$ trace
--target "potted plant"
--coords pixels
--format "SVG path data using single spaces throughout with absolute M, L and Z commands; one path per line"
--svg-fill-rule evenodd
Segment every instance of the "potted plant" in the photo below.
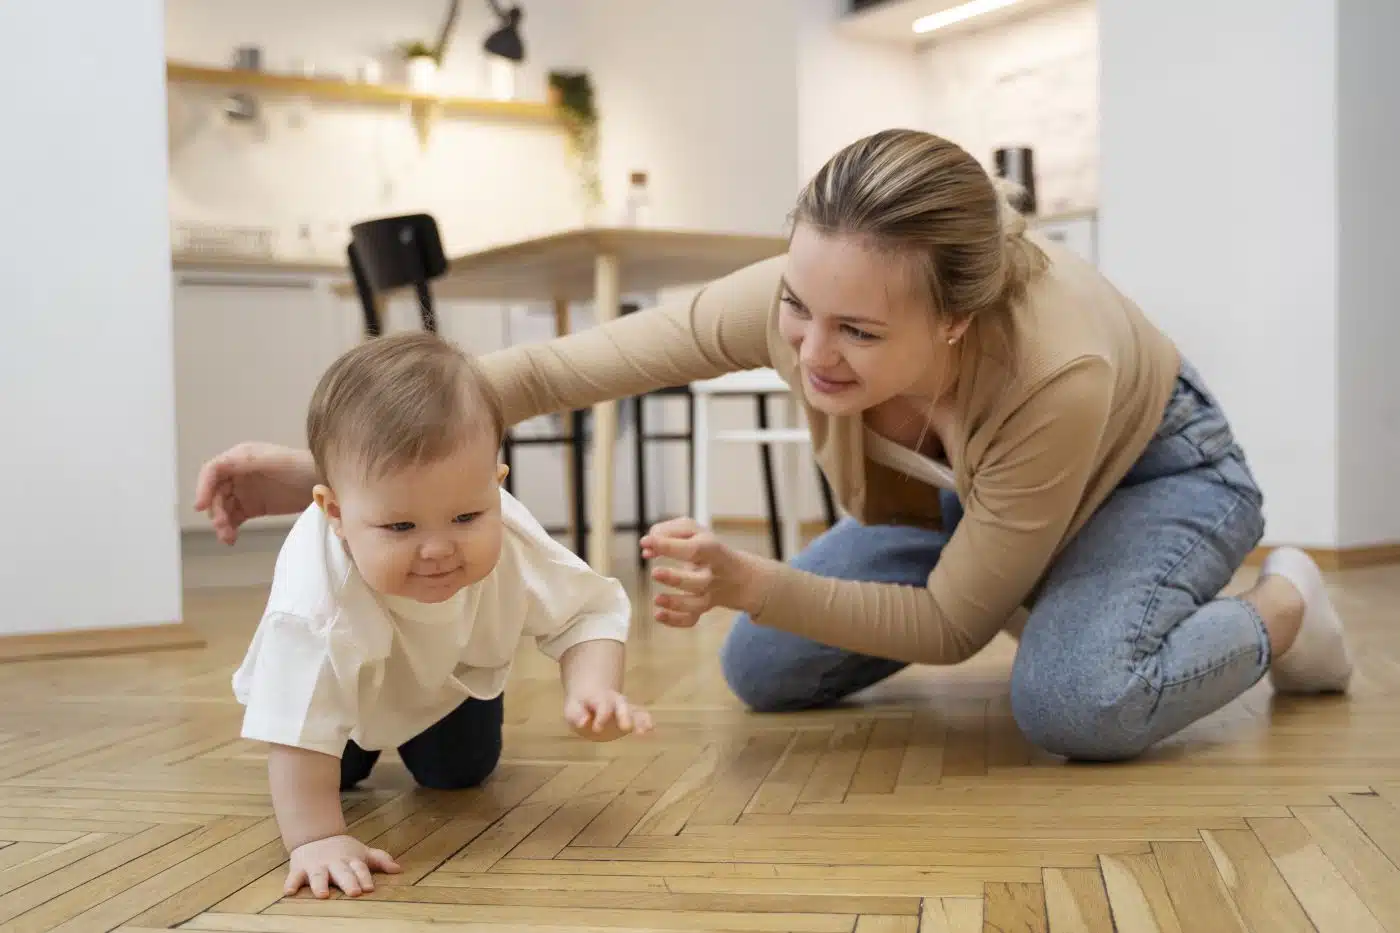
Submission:
M 460 0 L 450 0 L 448 11 L 435 43 L 430 45 L 420 40 L 401 43 L 400 52 L 407 64 L 407 82 L 410 89 L 418 93 L 431 93 L 435 89 L 437 73 L 445 56 L 451 35 L 460 12 Z
M 400 51 L 406 62 L 408 88 L 417 93 L 430 93 L 434 90 L 439 63 L 439 59 L 434 49 L 420 40 L 401 44 Z
M 548 76 L 550 103 L 558 109 L 569 137 L 574 155 L 578 162 L 588 208 L 595 208 L 601 203 L 602 194 L 598 168 L 599 119 L 590 75 L 585 71 L 551 71 Z

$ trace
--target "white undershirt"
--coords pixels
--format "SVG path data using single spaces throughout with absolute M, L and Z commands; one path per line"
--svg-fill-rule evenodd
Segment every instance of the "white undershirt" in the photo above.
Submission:
M 956 490 L 954 472 L 946 462 L 933 459 L 901 445 L 877 433 L 867 426 L 864 430 L 865 448 L 872 460 L 933 486 L 949 490 Z
M 489 575 L 441 604 L 428 604 L 376 594 L 363 580 L 318 506 L 307 508 L 289 533 L 279 554 L 268 604 L 243 661 L 232 680 L 235 696 L 246 707 L 242 737 L 308 749 L 340 758 L 349 738 L 367 750 L 395 748 L 445 716 L 469 697 L 489 700 L 502 692 L 522 636 L 532 636 L 542 652 L 556 661 L 572 645 L 593 639 L 627 640 L 631 613 L 630 599 L 619 581 L 601 576 L 551 537 L 518 501 L 502 490 L 503 542 L 499 563 Z

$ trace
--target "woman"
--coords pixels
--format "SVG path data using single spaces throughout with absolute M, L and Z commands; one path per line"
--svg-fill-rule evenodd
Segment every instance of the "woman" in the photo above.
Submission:
M 1011 689 L 1013 715 L 1028 739 L 1054 754 L 1093 760 L 1126 759 L 1229 702 L 1270 671 L 1275 689 L 1299 692 L 1345 690 L 1351 659 L 1316 565 L 1301 551 L 1281 548 L 1268 557 L 1257 585 L 1237 598 L 1219 595 L 1263 533 L 1262 497 L 1215 399 L 1166 337 L 1087 263 L 1031 236 L 975 159 L 949 141 L 917 131 L 886 131 L 849 145 L 822 168 L 799 197 L 788 253 L 717 280 L 690 302 L 655 308 L 546 343 L 503 350 L 482 359 L 512 422 L 749 368 L 773 366 L 802 398 L 819 463 L 849 515 L 787 565 L 728 548 L 687 518 L 660 523 L 641 540 L 644 553 L 678 559 L 679 568 L 656 568 L 658 620 L 685 627 L 715 605 L 740 611 L 723 650 L 723 672 L 738 697 L 758 712 L 828 705 L 913 663 L 954 664 L 974 655 L 1005 627 L 1021 630 Z M 314 482 L 305 452 L 243 444 L 205 465 L 196 498 L 225 541 L 249 517 L 303 508 Z

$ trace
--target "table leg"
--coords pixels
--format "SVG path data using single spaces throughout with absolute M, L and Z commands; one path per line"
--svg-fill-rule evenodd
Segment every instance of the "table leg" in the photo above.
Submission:
M 606 400 L 594 407 L 592 457 L 592 468 L 589 480 L 588 515 L 591 528 L 588 562 L 599 574 L 611 575 L 611 549 L 613 542 L 614 520 L 613 516 L 614 448 L 617 429 L 615 400 Z M 594 295 L 596 324 L 602 325 L 618 317 L 620 309 L 620 270 L 616 254 L 599 254 L 595 260 L 595 290 Z
M 710 396 L 706 392 L 691 395 L 692 405 L 691 425 L 692 429 L 691 492 L 692 518 L 700 525 L 709 527 L 711 523 L 709 483 L 711 453 L 710 444 Z
M 583 527 L 576 521 L 579 511 L 578 502 L 585 494 L 584 490 L 578 487 L 576 478 L 587 471 L 573 467 L 577 460 L 581 467 L 581 459 L 576 456 L 579 445 L 584 443 L 584 434 L 577 430 L 579 419 L 571 415 L 561 418 L 561 423 L 567 426 L 566 430 L 570 443 L 570 454 L 566 487 L 567 513 L 569 517 L 569 533 L 577 540 L 583 540 Z M 556 338 L 570 333 L 570 307 L 567 299 L 554 299 L 554 334 Z M 581 550 L 579 556 L 585 556 Z

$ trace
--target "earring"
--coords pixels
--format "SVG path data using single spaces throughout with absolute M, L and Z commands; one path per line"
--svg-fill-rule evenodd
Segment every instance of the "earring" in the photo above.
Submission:
M 952 336 L 947 339 L 947 345 L 952 346 L 957 343 L 959 338 L 956 336 Z

